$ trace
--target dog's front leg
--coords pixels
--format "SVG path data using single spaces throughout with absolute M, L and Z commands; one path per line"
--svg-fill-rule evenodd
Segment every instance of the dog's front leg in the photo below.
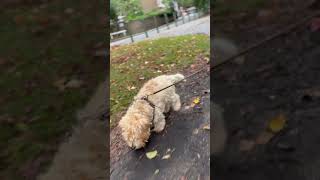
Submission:
M 172 107 L 174 111 L 179 111 L 181 109 L 181 105 L 180 96 L 178 94 L 174 94 L 173 98 L 172 99 Z
M 158 133 L 162 131 L 165 127 L 165 118 L 164 114 L 159 110 L 157 109 L 155 110 L 154 119 L 154 127 L 153 131 Z

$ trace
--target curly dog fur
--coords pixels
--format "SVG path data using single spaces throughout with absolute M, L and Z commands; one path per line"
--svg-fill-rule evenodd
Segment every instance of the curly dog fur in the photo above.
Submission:
M 185 78 L 182 74 L 176 74 L 174 75 L 162 75 L 157 77 L 150 80 L 140 89 L 139 93 L 135 96 L 134 101 L 128 109 L 126 113 L 119 122 L 119 125 L 122 131 L 122 135 L 127 144 L 132 148 L 138 149 L 144 147 L 148 141 L 151 131 L 157 132 L 161 132 L 164 128 L 166 123 L 164 113 L 168 112 L 171 108 L 175 111 L 180 110 L 181 106 L 180 97 L 175 91 L 175 87 L 173 86 L 170 87 L 153 95 L 149 96 L 149 100 L 156 106 L 154 111 L 152 106 L 145 100 L 141 99 L 143 97 L 150 94 L 155 92 L 172 84 Z M 151 130 L 152 125 L 155 127 Z

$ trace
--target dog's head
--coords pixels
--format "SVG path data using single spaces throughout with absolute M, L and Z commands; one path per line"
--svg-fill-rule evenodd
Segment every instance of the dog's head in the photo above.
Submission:
M 132 148 L 137 149 L 145 147 L 146 143 L 148 140 L 150 135 L 150 131 L 151 125 L 149 118 L 142 114 L 127 114 L 120 120 L 119 125 L 122 131 L 122 135 L 127 144 Z

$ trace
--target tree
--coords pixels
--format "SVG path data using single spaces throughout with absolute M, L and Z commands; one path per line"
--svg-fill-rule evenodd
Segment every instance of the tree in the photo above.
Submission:
M 194 0 L 194 5 L 199 9 L 204 10 L 209 9 L 210 5 L 210 0 Z
M 117 19 L 117 15 L 118 17 L 117 13 L 114 2 L 115 1 L 111 1 L 110 6 L 109 13 L 111 21 L 112 20 L 116 21 Z
M 118 15 L 129 16 L 136 16 L 143 15 L 143 12 L 141 7 L 140 2 L 139 0 L 112 0 L 110 1 L 114 3 L 114 6 Z
M 195 0 L 176 0 L 176 1 L 180 6 L 185 7 L 190 7 L 194 5 L 194 1 L 197 1 Z

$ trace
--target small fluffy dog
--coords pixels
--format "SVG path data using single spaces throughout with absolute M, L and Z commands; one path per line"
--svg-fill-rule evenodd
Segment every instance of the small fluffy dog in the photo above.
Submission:
M 164 128 L 166 123 L 164 113 L 168 112 L 171 108 L 175 111 L 180 110 L 181 106 L 180 97 L 175 91 L 174 85 L 166 89 L 148 97 L 148 100 L 152 103 L 150 104 L 147 100 L 141 99 L 145 96 L 155 92 L 172 84 L 185 78 L 182 74 L 176 74 L 174 75 L 162 75 L 152 79 L 145 83 L 135 98 L 132 104 L 128 109 L 126 113 L 119 122 L 119 126 L 122 131 L 122 135 L 127 144 L 132 148 L 138 149 L 144 147 L 149 138 L 151 131 L 157 132 L 161 132 Z M 152 107 L 153 104 L 156 107 Z

